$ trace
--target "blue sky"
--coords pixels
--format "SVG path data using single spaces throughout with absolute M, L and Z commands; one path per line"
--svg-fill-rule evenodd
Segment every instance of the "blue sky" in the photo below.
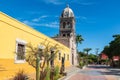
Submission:
M 85 48 L 92 48 L 92 49 L 91 53 L 95 53 L 95 49 L 98 48 L 99 48 L 99 53 L 103 48 L 103 47 L 109 43 L 113 38 L 112 37 L 113 34 L 119 34 L 120 32 L 120 0 L 0 0 L 0 11 L 1 11 L 14 18 L 28 25 L 37 30 L 50 37 L 56 35 L 58 32 L 59 34 L 59 18 L 63 10 L 66 6 L 66 3 L 68 3 L 70 7 L 73 11 L 76 18 L 76 34 L 81 34 L 83 37 L 85 41 L 80 45 L 78 46 L 81 51 Z

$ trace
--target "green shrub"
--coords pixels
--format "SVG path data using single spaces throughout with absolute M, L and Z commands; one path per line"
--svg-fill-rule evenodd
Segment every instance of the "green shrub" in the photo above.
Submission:
M 79 67 L 82 68 L 84 65 L 83 61 L 80 61 L 79 63 Z
M 26 73 L 22 70 L 21 70 L 17 73 L 16 74 L 13 78 L 13 80 L 28 80 L 29 79 Z
M 54 70 L 54 80 L 58 80 L 59 76 L 60 76 L 59 71 L 59 66 L 56 66 Z
M 50 68 L 48 66 L 46 69 L 47 74 L 46 72 L 46 75 L 45 80 L 50 80 Z

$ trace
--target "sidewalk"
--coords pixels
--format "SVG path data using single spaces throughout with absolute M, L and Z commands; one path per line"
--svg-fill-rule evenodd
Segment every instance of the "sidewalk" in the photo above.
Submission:
M 80 70 L 81 72 L 81 69 L 75 66 L 73 66 L 66 68 L 65 71 L 67 74 L 67 76 L 63 76 L 65 77 L 58 79 L 61 80 L 67 80 L 72 76 L 79 72 Z

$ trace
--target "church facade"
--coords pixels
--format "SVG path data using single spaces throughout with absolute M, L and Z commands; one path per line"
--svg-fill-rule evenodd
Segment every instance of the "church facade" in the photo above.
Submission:
M 59 42 L 68 47 L 70 50 L 71 51 L 70 55 L 71 59 L 70 57 L 70 63 L 73 65 L 77 65 L 77 59 L 76 44 L 76 40 L 75 25 L 75 17 L 73 12 L 71 8 L 70 9 L 68 4 L 67 6 L 62 12 L 60 17 L 59 34 L 58 36 L 53 38 L 54 39 Z

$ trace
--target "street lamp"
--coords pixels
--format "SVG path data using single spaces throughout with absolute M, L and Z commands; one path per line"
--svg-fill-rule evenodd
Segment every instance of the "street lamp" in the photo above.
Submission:
M 97 64 L 99 64 L 99 58 L 98 51 L 99 53 L 99 48 L 96 48 L 96 52 L 97 60 Z

